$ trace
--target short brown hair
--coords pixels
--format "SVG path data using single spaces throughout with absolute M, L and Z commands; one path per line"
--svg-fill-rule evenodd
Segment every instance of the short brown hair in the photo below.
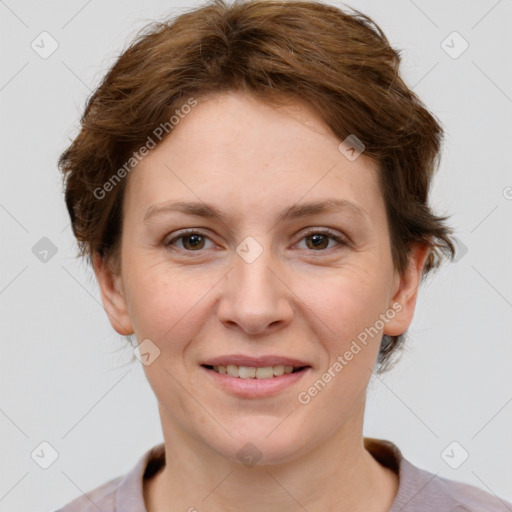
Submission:
M 112 178 L 126 175 L 126 165 L 156 127 L 169 125 L 169 118 L 190 98 L 234 90 L 249 93 L 268 103 L 299 98 L 309 101 L 341 141 L 351 134 L 364 143 L 364 155 L 379 162 L 379 179 L 386 206 L 394 268 L 401 273 L 406 269 L 412 242 L 422 242 L 430 248 L 422 278 L 439 265 L 443 253 L 453 259 L 456 247 L 450 238 L 451 229 L 444 222 L 449 218 L 434 215 L 428 204 L 430 186 L 438 164 L 443 131 L 439 123 L 399 76 L 400 52 L 392 48 L 382 30 L 369 17 L 352 8 L 351 13 L 318 1 L 235 0 L 231 5 L 222 0 L 213 0 L 170 20 L 155 21 L 144 27 L 116 61 L 87 101 L 79 133 L 58 160 L 65 185 L 65 198 L 80 256 L 87 256 L 90 264 L 95 253 L 102 257 L 117 257 L 121 233 L 122 204 L 126 178 L 112 183 Z M 376 369 L 380 374 L 391 366 L 391 357 L 403 343 L 403 336 L 383 335 Z M 98 199 L 98 192 L 109 182 L 108 193 Z

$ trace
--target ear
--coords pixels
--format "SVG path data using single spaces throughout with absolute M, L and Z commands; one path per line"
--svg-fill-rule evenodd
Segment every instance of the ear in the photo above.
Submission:
M 93 255 L 93 267 L 100 289 L 103 305 L 112 326 L 120 335 L 129 335 L 134 332 L 126 302 L 120 273 L 113 268 L 119 266 L 114 264 L 107 258 L 103 258 L 98 254 Z
M 423 269 L 430 251 L 429 246 L 418 242 L 413 245 L 410 253 L 408 267 L 402 276 L 396 274 L 395 281 L 394 294 L 389 307 L 395 310 L 397 313 L 394 318 L 389 321 L 383 330 L 383 333 L 391 336 L 397 336 L 403 334 L 409 327 L 412 322 L 416 303 L 421 276 Z

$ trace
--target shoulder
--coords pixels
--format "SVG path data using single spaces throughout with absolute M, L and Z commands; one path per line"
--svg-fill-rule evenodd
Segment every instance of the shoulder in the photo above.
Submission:
M 411 512 L 419 510 L 423 512 L 443 510 L 451 512 L 512 512 L 512 504 L 495 495 L 469 484 L 443 477 L 413 465 L 407 459 L 402 459 L 400 468 L 404 479 L 404 487 L 407 503 L 402 512 Z
M 488 492 L 469 484 L 442 477 L 417 467 L 406 461 L 404 467 L 411 466 L 408 471 L 413 472 L 417 475 L 419 485 L 416 490 L 417 495 L 410 503 L 419 503 L 421 507 L 429 506 L 428 510 L 448 510 L 451 512 L 512 512 L 512 504 Z
M 399 484 L 397 494 L 389 512 L 512 512 L 512 504 L 501 498 L 472 485 L 443 477 L 416 466 L 406 459 L 396 445 L 387 440 L 369 438 L 365 438 L 365 446 L 378 461 L 397 472 L 399 477 Z
M 57 512 L 112 512 L 141 512 L 145 510 L 143 491 L 144 480 L 153 476 L 165 463 L 165 455 L 164 444 L 162 443 L 146 451 L 139 459 L 134 467 L 126 474 L 112 479 L 90 491 L 84 493 L 55 512 Z
M 98 509 L 104 512 L 113 512 L 115 509 L 115 496 L 123 477 L 119 476 L 76 498 L 55 512 L 98 512 Z

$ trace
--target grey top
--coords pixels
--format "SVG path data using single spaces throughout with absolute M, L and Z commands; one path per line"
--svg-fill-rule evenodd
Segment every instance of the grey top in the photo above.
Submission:
M 512 504 L 502 499 L 473 486 L 437 476 L 414 465 L 404 458 L 397 446 L 390 441 L 365 437 L 364 445 L 376 460 L 395 471 L 399 477 L 399 486 L 397 494 L 389 512 L 512 512 Z M 61 508 L 57 512 L 131 512 L 147 512 L 143 496 L 143 478 L 149 479 L 165 465 L 164 443 L 149 449 L 138 461 L 134 468 L 125 475 L 111 480 L 84 495 L 80 496 Z

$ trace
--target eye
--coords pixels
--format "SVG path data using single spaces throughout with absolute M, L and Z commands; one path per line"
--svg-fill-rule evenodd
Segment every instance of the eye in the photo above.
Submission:
M 209 248 L 204 246 L 207 239 L 211 242 L 208 236 L 200 231 L 194 230 L 187 230 L 180 233 L 168 241 L 164 245 L 167 247 L 175 246 L 177 241 L 182 240 L 182 246 L 178 248 L 187 252 L 198 252 L 202 249 Z M 306 240 L 307 248 L 319 252 L 324 249 L 328 248 L 329 241 L 334 240 L 339 245 L 348 245 L 348 243 L 344 238 L 337 234 L 328 230 L 311 230 L 305 234 L 301 240 Z
M 182 232 L 164 244 L 167 247 L 174 245 L 177 240 L 183 240 L 181 249 L 185 250 L 189 252 L 197 252 L 201 249 L 205 248 L 205 241 L 210 239 L 206 235 L 199 231 L 191 230 Z
M 342 237 L 333 232 L 326 230 L 312 230 L 307 233 L 304 236 L 301 240 L 306 240 L 306 244 L 308 248 L 312 249 L 316 252 L 322 252 L 318 250 L 326 249 L 329 244 L 329 240 L 334 240 L 339 245 L 348 245 L 347 241 Z

